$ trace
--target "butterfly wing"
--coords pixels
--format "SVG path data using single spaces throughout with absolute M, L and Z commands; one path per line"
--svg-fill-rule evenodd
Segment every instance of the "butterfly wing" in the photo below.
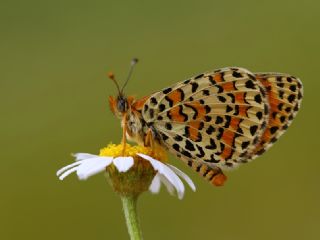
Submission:
M 168 150 L 187 163 L 196 162 L 200 167 L 203 162 L 206 166 L 222 168 L 231 167 L 236 165 L 251 152 L 253 151 L 267 125 L 269 107 L 263 85 L 255 78 L 254 74 L 242 68 L 224 68 L 196 76 L 192 78 L 174 85 L 159 92 L 155 93 L 146 101 L 142 110 L 142 116 L 148 126 L 152 126 L 160 136 L 162 144 L 168 148 Z
M 261 137 L 255 149 L 248 154 L 248 159 L 253 159 L 260 155 L 270 148 L 285 131 L 289 126 L 296 115 L 300 107 L 303 95 L 303 89 L 301 81 L 299 79 L 288 74 L 276 73 L 255 73 L 256 79 L 262 83 L 266 91 L 269 104 L 270 108 L 269 107 L 270 111 L 267 127 Z

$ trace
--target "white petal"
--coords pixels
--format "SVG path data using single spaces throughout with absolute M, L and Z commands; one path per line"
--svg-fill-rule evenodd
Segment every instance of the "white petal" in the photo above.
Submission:
M 86 153 L 76 153 L 71 155 L 73 156 L 76 158 L 76 162 L 77 161 L 83 160 L 96 157 L 100 157 L 97 155 Z
M 127 171 L 133 166 L 134 162 L 133 157 L 118 157 L 113 160 L 113 164 L 115 165 L 119 172 L 125 172 Z
M 196 188 L 193 182 L 190 178 L 189 176 L 188 176 L 183 172 L 179 169 L 172 165 L 168 164 L 166 165 L 171 168 L 177 175 L 184 179 L 193 191 L 196 191 Z
M 177 190 L 178 198 L 181 199 L 183 198 L 184 192 L 185 189 L 183 184 L 179 177 L 175 174 L 173 170 L 171 170 L 168 166 L 157 160 L 152 158 L 153 157 L 147 156 L 148 155 L 138 153 L 137 155 L 138 155 L 143 158 L 150 162 L 154 169 L 158 171 L 161 175 L 167 178 L 167 179 L 175 188 Z
M 166 186 L 168 192 L 172 195 L 174 194 L 174 189 L 175 191 L 174 185 L 172 185 L 168 179 L 162 175 L 160 175 L 161 182 Z
M 153 179 L 152 182 L 149 187 L 149 191 L 155 194 L 158 193 L 159 193 L 161 185 L 161 182 L 160 175 L 158 172 Z
M 107 166 L 110 165 L 113 159 L 112 157 L 97 157 L 93 158 L 90 158 L 82 161 L 77 170 L 77 174 L 80 180 L 85 180 L 91 176 L 103 171 L 104 171 Z
M 80 164 L 82 163 L 80 162 L 75 162 L 71 164 L 64 167 L 57 171 L 56 175 L 59 176 L 60 175 L 67 170 L 71 168 Z
M 60 176 L 59 177 L 60 180 L 62 180 L 69 175 L 74 172 L 77 171 L 78 167 L 79 166 L 72 168 L 66 171 Z

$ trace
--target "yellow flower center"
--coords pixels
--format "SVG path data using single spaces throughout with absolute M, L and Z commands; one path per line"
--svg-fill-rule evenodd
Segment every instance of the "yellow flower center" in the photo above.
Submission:
M 143 192 L 148 190 L 153 178 L 156 173 L 151 164 L 146 160 L 137 155 L 139 153 L 147 155 L 159 161 L 163 162 L 167 161 L 167 157 L 166 153 L 163 149 L 157 148 L 156 149 L 135 145 L 137 146 L 131 146 L 130 144 L 126 144 L 126 148 L 123 153 L 123 144 L 109 144 L 107 147 L 100 149 L 100 156 L 108 156 L 113 157 L 126 156 L 130 156 L 134 158 L 134 165 L 126 172 L 119 172 L 112 164 L 107 167 L 106 171 L 109 177 L 109 181 L 116 192 L 117 192 L 121 195 L 133 196 L 137 196 Z
M 118 144 L 118 145 L 110 143 L 107 147 L 100 149 L 100 156 L 110 156 L 114 157 L 125 156 L 130 156 L 135 158 L 133 159 L 139 160 L 140 158 L 137 154 L 137 153 L 141 153 L 149 156 L 155 159 L 160 161 L 165 162 L 167 161 L 167 157 L 166 153 L 163 149 L 159 148 L 155 149 L 138 145 L 133 146 L 129 144 L 126 144 L 126 148 L 124 154 L 123 153 L 123 146 L 122 144 Z

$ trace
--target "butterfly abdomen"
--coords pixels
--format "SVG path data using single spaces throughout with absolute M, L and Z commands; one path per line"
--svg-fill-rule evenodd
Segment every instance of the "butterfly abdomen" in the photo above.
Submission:
M 188 160 L 187 165 L 193 169 L 195 171 L 201 176 L 212 184 L 216 186 L 222 186 L 227 179 L 227 178 L 223 173 L 220 168 L 212 168 L 206 164 L 200 162 Z

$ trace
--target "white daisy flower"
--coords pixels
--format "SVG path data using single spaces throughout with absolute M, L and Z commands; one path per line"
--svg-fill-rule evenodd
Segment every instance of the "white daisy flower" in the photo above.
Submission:
M 61 181 L 62 180 L 69 175 L 74 172 L 76 172 L 80 180 L 85 180 L 92 176 L 101 172 L 105 171 L 107 166 L 109 166 L 112 162 L 119 172 L 125 172 L 131 168 L 134 163 L 133 157 L 107 157 L 101 156 L 85 153 L 77 153 L 72 155 L 76 158 L 76 162 L 66 166 L 57 171 L 57 175 Z
M 197 189 L 191 179 L 187 175 L 177 168 L 169 164 L 160 161 L 144 153 L 149 153 L 149 152 L 139 146 L 135 147 L 128 146 L 128 149 L 125 155 L 130 155 L 128 156 L 117 156 L 120 154 L 115 152 L 114 156 L 104 156 L 107 154 L 114 153 L 114 150 L 120 145 L 110 145 L 106 148 L 101 150 L 100 156 L 86 153 L 79 153 L 72 155 L 76 158 L 76 162 L 66 166 L 57 171 L 57 175 L 61 181 L 62 180 L 75 171 L 80 180 L 85 180 L 94 175 L 107 170 L 108 167 L 112 165 L 117 169 L 119 173 L 126 173 L 132 168 L 134 172 L 134 166 L 139 164 L 141 160 L 151 163 L 146 165 L 145 163 L 141 165 L 138 171 L 141 171 L 141 166 L 144 168 L 148 168 L 152 167 L 151 171 L 153 175 L 151 176 L 152 181 L 148 188 L 151 193 L 159 193 L 162 182 L 165 185 L 169 193 L 173 194 L 175 191 L 177 194 L 179 199 L 182 199 L 184 195 L 185 189 L 184 185 L 180 178 L 182 178 L 190 187 L 194 191 Z M 142 150 L 143 153 L 137 153 L 136 150 Z M 151 169 L 147 169 L 149 173 Z

